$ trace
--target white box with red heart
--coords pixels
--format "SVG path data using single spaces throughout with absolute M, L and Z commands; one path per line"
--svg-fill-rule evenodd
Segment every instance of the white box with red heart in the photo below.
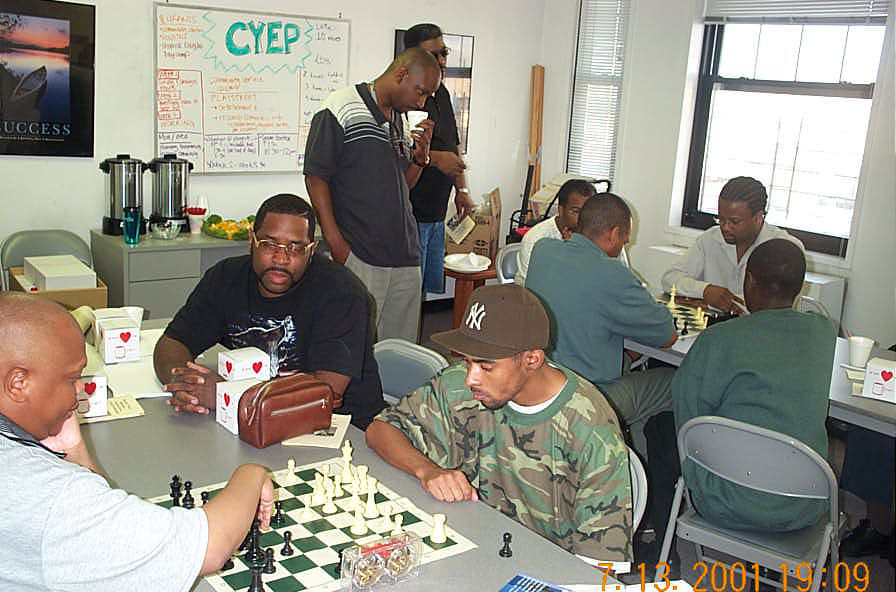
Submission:
M 138 361 L 140 357 L 140 328 L 131 318 L 111 318 L 97 321 L 98 333 L 97 349 L 102 356 L 105 364 L 109 364 L 123 362 Z
M 242 380 L 227 380 L 216 383 L 216 421 L 233 434 L 238 435 L 238 414 L 239 402 L 244 392 L 262 381 L 255 379 L 246 379 Z
M 88 376 L 82 376 L 80 380 L 83 386 L 81 391 L 78 395 L 78 405 L 77 412 L 78 416 L 87 418 L 104 416 L 108 414 L 107 393 L 107 378 L 103 375 L 90 375 Z
M 894 404 L 896 404 L 896 361 L 879 358 L 873 358 L 867 363 L 864 384 L 861 396 Z
M 246 347 L 237 349 L 223 351 L 218 354 L 218 374 L 226 380 L 239 380 L 248 379 L 267 380 L 271 379 L 270 362 L 270 356 L 257 347 Z

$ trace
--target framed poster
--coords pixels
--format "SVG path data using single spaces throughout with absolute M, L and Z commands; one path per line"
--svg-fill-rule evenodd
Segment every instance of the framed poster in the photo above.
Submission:
M 94 68 L 95 6 L 48 0 L 0 0 L 0 154 L 93 157 L 94 113 Z
M 463 152 L 467 151 L 472 77 L 474 36 L 444 33 L 443 40 L 449 52 L 443 82 L 450 95 L 457 125 L 459 139 L 459 143 L 463 148 Z M 396 56 L 404 50 L 404 29 L 397 29 L 395 33 L 395 44 L 394 55 Z

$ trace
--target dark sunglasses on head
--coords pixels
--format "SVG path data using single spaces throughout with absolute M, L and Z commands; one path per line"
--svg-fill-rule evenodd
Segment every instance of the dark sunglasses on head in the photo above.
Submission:
M 443 47 L 441 50 L 437 51 L 433 51 L 429 52 L 436 58 L 441 57 L 447 58 L 448 57 L 450 53 L 450 49 L 447 47 Z

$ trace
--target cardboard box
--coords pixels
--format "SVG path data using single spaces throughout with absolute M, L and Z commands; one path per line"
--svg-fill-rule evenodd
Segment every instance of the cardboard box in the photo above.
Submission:
M 244 379 L 246 380 L 227 381 L 223 381 L 216 383 L 216 421 L 223 426 L 229 431 L 235 435 L 239 435 L 238 428 L 238 411 L 240 399 L 245 391 L 262 381 L 254 379 Z
M 35 294 L 57 302 L 69 310 L 73 310 L 81 306 L 88 306 L 92 308 L 105 308 L 108 304 L 108 288 L 98 276 L 96 280 L 96 286 L 92 288 L 65 290 L 50 290 L 42 291 L 24 276 L 24 271 L 22 267 L 11 267 L 9 271 L 10 289 Z
M 879 358 L 873 358 L 867 363 L 864 384 L 861 396 L 880 401 L 896 404 L 896 361 Z
M 98 340 L 96 346 L 106 364 L 136 361 L 140 360 L 140 330 L 139 325 L 129 318 L 110 318 L 97 321 L 98 333 Z
M 234 381 L 247 379 L 266 380 L 271 379 L 270 356 L 257 347 L 245 347 L 236 349 L 221 351 L 218 355 L 218 374 L 226 380 Z
M 496 188 L 483 196 L 486 203 L 475 210 L 472 215 L 475 226 L 460 243 L 456 243 L 449 238 L 446 242 L 446 254 L 465 253 L 472 252 L 487 257 L 494 262 L 498 247 L 501 207 L 500 189 Z
M 54 290 L 87 289 L 96 287 L 96 273 L 73 255 L 59 255 L 53 256 L 25 257 L 23 270 L 25 277 L 40 290 Z
M 79 417 L 100 417 L 108 415 L 108 400 L 107 379 L 105 375 L 87 375 L 80 378 L 83 385 L 83 390 L 78 396 L 78 406 L 77 413 Z

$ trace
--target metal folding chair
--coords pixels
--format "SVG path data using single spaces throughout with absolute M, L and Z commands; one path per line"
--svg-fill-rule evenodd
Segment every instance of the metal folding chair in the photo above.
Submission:
M 3 290 L 9 289 L 8 271 L 10 267 L 17 267 L 24 265 L 24 258 L 28 256 L 73 255 L 92 268 L 92 258 L 90 249 L 86 242 L 78 236 L 70 231 L 58 229 L 47 230 L 27 230 L 15 232 L 7 237 L 0 247 L 0 265 Z
M 382 340 L 374 344 L 374 356 L 377 361 L 384 397 L 389 404 L 394 404 L 402 397 L 408 394 L 424 384 L 444 368 L 448 366 L 447 360 L 438 353 L 423 346 L 401 339 L 392 338 Z
M 511 243 L 506 245 L 497 252 L 495 266 L 498 279 L 501 284 L 509 284 L 514 282 L 514 277 L 518 269 L 518 253 L 521 248 L 521 243 Z

